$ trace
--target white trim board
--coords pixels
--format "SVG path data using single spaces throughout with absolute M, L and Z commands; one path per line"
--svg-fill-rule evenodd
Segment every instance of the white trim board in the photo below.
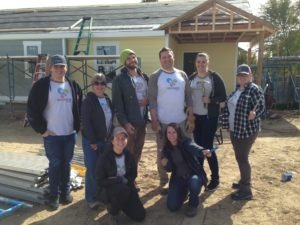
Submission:
M 49 33 L 29 33 L 23 34 L 25 33 L 5 34 L 0 34 L 0 40 L 17 40 L 40 39 L 38 40 L 45 39 L 55 39 L 72 38 L 76 39 L 78 35 L 78 32 L 53 32 Z M 123 38 L 130 37 L 164 37 L 166 33 L 162 30 L 152 31 L 146 30 L 142 30 L 140 31 L 109 31 L 105 32 L 95 31 L 92 34 L 92 38 L 114 38 L 125 37 Z

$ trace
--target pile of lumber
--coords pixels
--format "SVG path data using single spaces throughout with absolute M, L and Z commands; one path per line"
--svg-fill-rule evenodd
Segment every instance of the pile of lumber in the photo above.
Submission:
M 6 152 L 0 151 L 0 195 L 15 198 L 22 200 L 43 204 L 45 203 L 45 197 L 48 191 L 48 175 L 47 171 L 48 165 L 48 159 L 44 156 L 40 156 L 28 153 L 22 153 Z

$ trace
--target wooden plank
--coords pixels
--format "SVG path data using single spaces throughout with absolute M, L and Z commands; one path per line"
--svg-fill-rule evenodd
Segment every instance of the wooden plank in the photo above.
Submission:
M 0 151 L 0 159 L 1 157 L 0 168 L 3 169 L 13 171 L 28 173 L 38 175 L 43 175 L 48 167 L 48 159 L 44 156 L 39 156 L 32 154 L 28 154 L 24 153 L 24 154 L 10 152 L 6 152 Z

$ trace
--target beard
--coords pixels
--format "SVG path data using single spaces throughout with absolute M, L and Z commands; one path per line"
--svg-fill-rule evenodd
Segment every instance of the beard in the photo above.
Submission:
M 134 62 L 126 64 L 126 67 L 131 70 L 133 70 L 137 68 L 137 62 Z

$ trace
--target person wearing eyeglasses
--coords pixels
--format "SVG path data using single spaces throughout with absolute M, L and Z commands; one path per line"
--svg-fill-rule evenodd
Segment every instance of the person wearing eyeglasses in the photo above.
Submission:
M 82 144 L 84 155 L 84 162 L 86 167 L 85 184 L 85 199 L 90 209 L 97 209 L 100 204 L 96 199 L 96 187 L 97 187 L 95 175 L 96 166 L 97 160 L 99 156 L 103 151 L 105 145 L 109 139 L 112 131 L 112 127 L 113 113 L 112 104 L 110 98 L 105 94 L 106 86 L 107 85 L 105 75 L 101 73 L 95 74 L 91 81 L 91 91 L 87 93 L 87 95 L 82 104 L 81 113 L 82 111 Z
M 124 66 L 121 71 L 114 79 L 112 85 L 112 100 L 116 116 L 119 123 L 122 127 L 124 127 L 128 134 L 128 139 L 127 148 L 134 158 L 137 165 L 141 157 L 142 151 L 144 144 L 146 132 L 146 125 L 148 118 L 148 100 L 147 96 L 148 88 L 148 76 L 141 71 L 138 67 L 138 61 L 136 53 L 130 49 L 123 49 L 120 55 L 120 63 Z

